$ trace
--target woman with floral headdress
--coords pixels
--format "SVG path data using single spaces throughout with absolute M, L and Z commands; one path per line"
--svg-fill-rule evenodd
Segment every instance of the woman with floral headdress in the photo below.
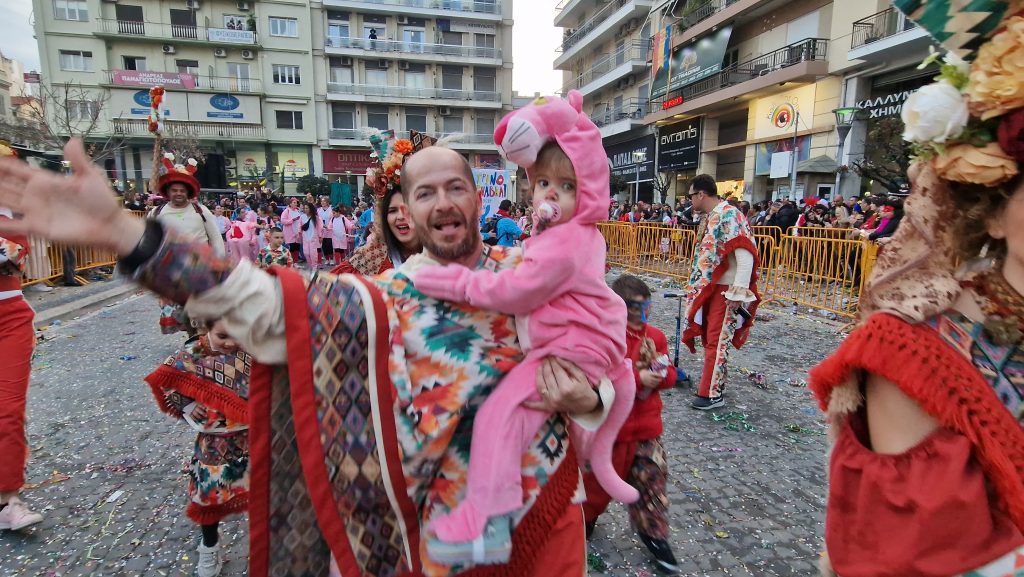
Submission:
M 905 217 L 881 255 L 861 301 L 861 323 L 834 354 L 811 372 L 811 385 L 831 424 L 832 448 L 826 530 L 826 567 L 842 577 L 921 576 L 994 577 L 1024 575 L 1024 286 L 1024 182 L 1019 168 L 1024 159 L 1024 23 L 1021 2 L 990 1 L 972 3 L 972 9 L 990 16 L 969 21 L 949 17 L 949 2 L 897 0 L 896 4 L 950 48 L 937 83 L 922 88 L 904 104 L 905 139 L 912 141 L 917 160 L 910 173 L 915 189 L 905 205 Z M 978 52 L 971 64 L 960 60 Z

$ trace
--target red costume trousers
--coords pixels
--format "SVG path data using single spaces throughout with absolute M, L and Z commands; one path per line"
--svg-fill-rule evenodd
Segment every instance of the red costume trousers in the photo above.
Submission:
M 703 370 L 698 391 L 698 396 L 712 398 L 723 394 L 727 375 L 727 364 L 728 354 L 736 328 L 736 305 L 730 305 L 723 294 L 730 288 L 725 285 L 717 285 L 714 292 L 707 301 L 702 310 L 702 323 L 701 338 L 704 349 L 704 359 Z
M 35 341 L 33 325 L 34 312 L 22 297 L 0 300 L 0 350 L 2 357 L 0 364 L 0 457 L 0 492 L 17 492 L 24 484 L 24 469 L 28 454 L 25 427 L 26 399 L 31 367 L 31 357 Z

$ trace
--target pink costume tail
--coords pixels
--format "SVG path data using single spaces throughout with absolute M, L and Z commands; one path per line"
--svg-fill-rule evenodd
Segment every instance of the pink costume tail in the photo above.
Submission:
M 615 398 L 605 422 L 593 436 L 589 458 L 591 468 L 598 482 L 612 498 L 624 503 L 633 503 L 639 499 L 638 491 L 619 477 L 614 468 L 612 458 L 612 451 L 619 432 L 631 413 L 635 396 L 636 386 L 634 380 L 631 361 L 628 359 L 608 376 L 615 389 Z

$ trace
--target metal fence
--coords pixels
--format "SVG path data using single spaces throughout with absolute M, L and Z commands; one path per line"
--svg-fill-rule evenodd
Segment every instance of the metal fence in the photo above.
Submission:
M 838 317 L 851 319 L 856 317 L 861 293 L 877 257 L 878 244 L 861 239 L 847 240 L 850 229 L 799 229 L 800 236 L 785 233 L 778 227 L 754 227 L 755 242 L 759 255 L 758 286 L 765 301 L 806 306 L 833 313 Z M 607 263 L 634 272 L 641 272 L 670 278 L 684 285 L 688 282 L 696 240 L 696 228 L 675 228 L 663 225 L 605 222 L 598 225 L 607 242 Z
M 33 278 L 23 277 L 23 287 L 38 284 L 51 284 L 64 276 L 64 268 L 66 255 L 73 254 L 75 263 L 74 272 L 75 276 L 97 268 L 114 266 L 118 260 L 115 251 L 98 249 L 90 247 L 72 246 L 62 243 L 53 243 L 43 240 L 34 238 L 30 240 L 31 249 L 28 257 L 29 263 L 27 267 Z M 132 211 L 132 215 L 138 218 L 145 218 L 146 212 Z

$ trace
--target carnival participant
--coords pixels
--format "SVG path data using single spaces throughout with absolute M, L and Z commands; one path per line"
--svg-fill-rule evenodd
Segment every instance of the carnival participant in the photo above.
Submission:
M 330 205 L 330 199 L 325 196 L 320 198 L 320 207 L 317 208 L 317 215 L 319 226 L 319 235 L 321 247 L 321 261 L 325 266 L 334 267 L 336 264 L 334 260 L 333 233 L 333 221 L 334 215 L 333 210 Z
M 217 577 L 222 567 L 219 539 L 219 524 L 228 516 L 245 512 L 248 507 L 249 477 L 248 402 L 252 357 L 239 349 L 237 344 L 228 334 L 222 322 L 208 323 L 208 334 L 193 337 L 184 344 L 182 350 L 169 357 L 158 369 L 145 378 L 161 411 L 188 424 L 197 434 L 192 456 L 188 468 L 188 488 L 189 502 L 186 515 L 201 528 L 202 539 L 198 548 L 197 573 L 199 577 Z
M 0 456 L 0 521 L 0 530 L 20 530 L 43 521 L 42 515 L 30 510 L 21 499 L 20 493 L 25 483 L 24 475 L 28 454 L 25 426 L 26 400 L 31 371 L 31 358 L 35 343 L 35 332 L 33 326 L 34 313 L 21 292 L 22 274 L 28 254 L 29 242 L 25 235 L 1 234 L 0 239 L 0 350 L 4 359 L 0 363 Z M 0 222 L 11 218 L 13 213 L 0 202 Z M 14 156 L 13 149 L 0 143 L 0 157 Z
M 301 234 L 301 217 L 304 212 L 300 208 L 300 202 L 297 196 L 289 199 L 287 207 L 282 211 L 281 220 L 284 236 L 284 241 L 287 245 L 292 255 L 293 261 L 297 263 L 303 260 L 301 250 L 302 235 Z
M 956 12 L 899 0 L 895 3 L 951 52 L 942 59 L 938 82 L 920 88 L 903 104 L 904 135 L 921 154 L 909 170 L 913 191 L 905 205 L 905 216 L 878 259 L 861 298 L 859 324 L 834 354 L 810 372 L 810 384 L 830 423 L 829 497 L 825 519 L 826 570 L 845 577 L 880 577 L 889 575 L 991 577 L 1019 574 L 1024 564 L 1024 433 L 1020 420 L 1024 400 L 1019 384 L 1024 348 L 1024 185 L 1019 169 L 1024 158 L 1024 102 L 1002 88 L 1024 86 L 1024 73 L 1018 65 L 1024 38 L 1024 19 L 999 1 L 986 4 L 995 16 L 977 24 L 961 22 Z
M 231 221 L 228 217 L 224 215 L 224 211 L 223 206 L 219 205 L 214 206 L 213 213 L 217 229 L 222 239 L 226 241 L 226 234 Z
M 283 232 L 277 228 L 273 228 L 269 230 L 269 243 L 267 247 L 261 249 L 257 261 L 261 269 L 267 269 L 273 266 L 281 266 L 290 268 L 294 265 L 291 254 L 283 245 Z
M 426 295 L 454 302 L 462 302 L 519 316 L 527 332 L 524 361 L 508 373 L 478 413 L 473 432 L 466 496 L 454 511 L 435 520 L 431 528 L 438 538 L 428 540 L 428 553 L 437 561 L 504 563 L 512 549 L 508 514 L 522 507 L 523 489 L 518 474 L 521 456 L 548 416 L 531 406 L 538 398 L 535 373 L 545 357 L 553 355 L 574 361 L 594 383 L 607 374 L 616 387 L 616 399 L 607 422 L 594 436 L 590 461 L 595 476 L 607 492 L 622 501 L 635 501 L 639 494 L 618 476 L 611 461 L 613 443 L 631 408 L 635 390 L 633 374 L 625 356 L 626 313 L 624 303 L 604 282 L 605 244 L 596 223 L 607 218 L 609 169 L 602 152 L 598 128 L 582 111 L 582 95 L 572 90 L 566 99 L 545 96 L 505 117 L 495 130 L 495 139 L 509 160 L 526 169 L 532 188 L 532 205 L 541 218 L 535 233 L 523 246 L 523 263 L 515 268 L 495 272 L 458 266 L 422 268 L 413 275 L 415 286 Z M 508 213 L 512 202 L 504 200 L 498 217 L 515 227 Z M 488 528 L 482 556 L 473 542 Z M 564 251 L 571 243 L 576 250 Z
M 227 234 L 228 252 L 230 258 L 235 262 L 244 259 L 255 262 L 258 254 L 258 241 L 257 236 L 259 229 L 257 222 L 247 220 L 233 220 Z
M 711 176 L 702 174 L 695 177 L 688 192 L 694 209 L 703 214 L 696 236 L 697 241 L 686 296 L 686 328 L 681 339 L 692 352 L 696 352 L 695 339 L 700 335 L 704 351 L 703 370 L 697 396 L 690 406 L 699 410 L 708 410 L 723 406 L 726 380 L 728 351 L 730 346 L 741 347 L 747 339 L 760 298 L 756 287 L 758 259 L 752 233 L 744 215 L 726 201 L 719 198 L 715 181 Z
M 313 577 L 323 577 L 332 551 L 343 574 L 420 572 L 427 577 L 446 577 L 472 570 L 474 575 L 580 575 L 586 571 L 583 520 L 579 503 L 574 503 L 580 474 L 563 413 L 593 429 L 599 426 L 611 401 L 611 387 L 604 378 L 597 392 L 578 368 L 561 359 L 546 359 L 539 372 L 537 388 L 546 392 L 541 410 L 552 414 L 522 457 L 527 502 L 514 518 L 512 559 L 505 566 L 489 568 L 437 565 L 423 552 L 420 534 L 435 516 L 446 514 L 464 498 L 467 447 L 471 446 L 471 423 L 479 406 L 521 355 L 513 317 L 430 299 L 414 289 L 415 270 L 427 263 L 502 268 L 518 264 L 518 250 L 484 246 L 476 227 L 482 207 L 468 163 L 455 151 L 433 145 L 411 154 L 401 170 L 413 227 L 426 251 L 376 279 L 319 274 L 306 288 L 302 275 L 284 268 L 264 272 L 244 261 L 235 268 L 199 243 L 184 241 L 157 222 L 141 223 L 121 213 L 102 170 L 88 162 L 81 140 L 72 139 L 64 152 L 77 169 L 70 178 L 0 159 L 0 201 L 21 213 L 20 220 L 0 224 L 0 231 L 32 233 L 54 240 L 108 248 L 121 255 L 120 268 L 146 287 L 185 302 L 198 318 L 220 316 L 232 337 L 264 364 L 255 368 L 250 406 L 252 457 L 250 577 L 259 577 L 306 568 Z M 360 417 L 339 420 L 315 409 L 315 398 L 359 411 Z M 312 495 L 316 500 L 270 500 L 270 495 Z M 372 436 L 377 444 L 377 451 L 357 450 Z M 291 388 L 306 401 L 290 405 Z M 336 486 L 326 470 L 341 472 Z M 323 533 L 313 517 L 328 523 Z M 340 445 L 324 451 L 323 442 Z
M 317 216 L 317 210 L 315 206 L 312 202 L 306 202 L 302 205 L 303 213 L 300 217 L 300 226 L 303 252 L 306 256 L 306 262 L 311 270 L 315 270 L 319 268 L 320 264 L 319 256 L 320 244 L 320 228 Z
M 168 162 L 172 166 L 158 179 L 157 190 L 169 201 L 152 210 L 148 216 L 181 233 L 185 238 L 208 244 L 218 256 L 226 255 L 224 240 L 221 236 L 214 216 L 207 208 L 198 202 L 200 186 L 193 174 L 196 167 L 188 165 L 174 165 Z M 194 328 L 181 306 L 166 299 L 160 299 L 159 304 L 161 312 L 159 322 L 163 334 L 172 334 L 181 331 L 193 334 Z
M 411 256 L 420 252 L 422 248 L 409 216 L 405 198 L 401 189 L 392 189 L 378 199 L 378 207 L 375 212 L 381 217 L 373 222 L 374 231 L 371 235 L 370 242 L 354 250 L 349 258 L 331 271 L 335 274 L 354 273 L 371 276 L 399 267 Z
M 633 275 L 622 275 L 611 284 L 612 290 L 625 301 L 627 311 L 626 358 L 632 362 L 636 387 L 636 396 L 630 416 L 620 431 L 613 448 L 612 459 L 617 472 L 639 491 L 640 499 L 628 506 L 630 525 L 654 558 L 655 565 L 664 574 L 678 573 L 679 567 L 671 548 L 668 519 L 669 501 L 666 494 L 668 470 L 667 456 L 660 438 L 663 431 L 661 391 L 671 389 L 676 383 L 676 371 L 669 360 L 667 338 L 662 332 L 648 322 L 651 300 L 651 291 L 643 281 Z M 591 537 L 599 517 L 606 509 L 611 500 L 590 471 L 583 475 L 587 498 L 584 504 L 587 538 Z
M 354 222 L 348 215 L 350 209 L 341 205 L 336 205 L 333 210 L 333 214 L 331 230 L 332 236 L 332 245 L 334 249 L 334 258 L 335 266 L 339 266 L 343 263 L 347 256 L 352 234 L 354 227 Z

